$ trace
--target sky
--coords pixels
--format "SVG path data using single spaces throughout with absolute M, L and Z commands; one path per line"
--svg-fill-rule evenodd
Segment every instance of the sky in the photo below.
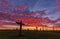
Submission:
M 23 20 L 25 24 L 26 23 L 26 24 L 35 25 L 34 23 L 36 22 L 36 26 L 38 24 L 39 25 L 39 23 L 42 24 L 44 23 L 47 24 L 46 21 L 44 21 L 44 20 L 47 20 L 49 22 L 49 25 L 50 23 L 52 24 L 60 24 L 60 3 L 59 3 L 60 1 L 59 0 L 0 0 L 0 20 L 5 20 L 5 21 L 2 21 L 2 22 L 6 22 L 6 19 L 7 21 L 12 21 L 13 20 L 13 21 L 17 21 L 17 20 Z M 54 21 L 54 23 L 51 23 L 51 21 Z M 41 20 L 43 20 L 42 23 Z M 39 22 L 38 22 L 39 21 Z M 40 22 L 41 22 L 41 23 Z M 1 23 L 0 23 L 1 24 Z M 32 23 L 32 24 L 31 24 Z M 59 26 L 60 26 L 60 25 Z

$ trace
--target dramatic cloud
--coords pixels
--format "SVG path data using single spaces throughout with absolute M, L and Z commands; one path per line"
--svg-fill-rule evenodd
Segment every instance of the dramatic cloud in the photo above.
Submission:
M 60 10 L 59 9 L 60 9 L 60 7 L 59 7 L 60 5 L 59 4 L 60 4 L 60 1 L 59 0 L 35 0 L 33 1 L 33 0 L 0 0 L 0 20 L 4 20 L 4 22 L 10 22 L 10 21 L 13 22 L 14 21 L 14 22 L 18 20 L 22 20 L 24 23 L 28 25 L 31 25 L 31 26 L 40 26 L 40 25 L 44 25 L 45 23 L 46 25 L 49 24 L 50 25 L 50 24 L 53 24 L 54 25 L 55 23 L 59 23 L 58 21 L 60 21 L 60 12 L 59 12 Z M 8 20 L 10 20 L 8 21 Z M 7 21 L 6 21 L 7 20 Z M 3 22 L 3 21 L 2 22 Z

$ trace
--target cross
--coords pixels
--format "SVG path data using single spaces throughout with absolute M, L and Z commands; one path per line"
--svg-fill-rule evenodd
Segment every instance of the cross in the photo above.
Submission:
M 22 25 L 26 25 L 22 23 L 22 19 L 20 22 L 15 22 L 20 25 L 19 34 L 20 37 L 22 34 Z

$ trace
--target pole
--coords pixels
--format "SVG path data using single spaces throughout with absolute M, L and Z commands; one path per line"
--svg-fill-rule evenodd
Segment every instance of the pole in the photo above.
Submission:
M 20 24 L 19 35 L 20 37 L 22 34 L 22 24 Z
M 54 25 L 53 27 L 53 32 L 54 30 Z

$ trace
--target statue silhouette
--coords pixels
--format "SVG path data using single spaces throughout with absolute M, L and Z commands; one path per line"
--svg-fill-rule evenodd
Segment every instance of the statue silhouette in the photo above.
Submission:
M 22 34 L 22 25 L 26 25 L 22 23 L 22 19 L 20 22 L 15 22 L 20 25 L 20 28 L 18 32 L 20 33 L 18 33 L 20 37 Z

